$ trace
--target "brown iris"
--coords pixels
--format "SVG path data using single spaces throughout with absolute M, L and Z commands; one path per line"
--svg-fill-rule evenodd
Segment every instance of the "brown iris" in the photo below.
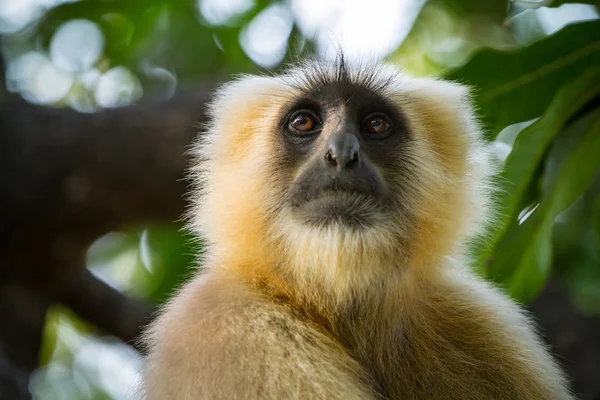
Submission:
M 316 116 L 312 112 L 305 110 L 294 113 L 290 119 L 290 126 L 293 130 L 301 133 L 312 132 L 318 129 L 319 122 Z
M 390 130 L 391 125 L 388 119 L 385 115 L 381 114 L 372 114 L 366 118 L 363 123 L 363 128 L 367 133 L 375 135 L 381 135 L 386 133 Z

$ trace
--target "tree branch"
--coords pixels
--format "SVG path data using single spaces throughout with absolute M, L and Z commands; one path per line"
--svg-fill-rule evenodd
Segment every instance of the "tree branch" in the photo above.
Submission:
M 30 395 L 28 391 L 28 378 L 38 365 L 39 354 L 44 326 L 46 311 L 52 300 L 34 286 L 30 287 L 13 282 L 3 282 L 0 286 L 0 321 L 2 321 L 2 329 L 0 329 L 0 400 L 14 400 L 29 399 Z
M 132 345 L 139 351 L 143 352 L 143 348 L 139 346 L 138 337 L 142 328 L 149 322 L 154 308 L 148 302 L 138 299 L 127 297 L 98 279 L 86 268 L 81 267 L 63 286 L 61 301 L 80 317 L 95 325 L 103 333 L 116 336 L 124 342 Z
M 18 99 L 0 104 L 0 228 L 0 304 L 0 399 L 15 398 L 11 393 L 28 393 L 26 377 L 37 367 L 45 316 L 48 307 L 57 302 L 63 302 L 84 318 L 106 333 L 114 335 L 134 345 L 142 325 L 150 318 L 152 308 L 138 300 L 129 299 L 96 279 L 84 268 L 87 249 L 94 240 L 109 232 L 149 222 L 172 221 L 179 219 L 184 209 L 186 151 L 197 131 L 197 124 L 204 121 L 204 106 L 210 91 L 202 88 L 194 94 L 181 94 L 169 100 L 157 101 L 90 114 L 81 114 L 72 110 L 37 106 Z
M 171 100 L 108 110 L 95 114 L 80 114 L 72 110 L 41 107 L 21 101 L 0 105 L 0 222 L 0 249 L 9 255 L 10 262 L 0 269 L 0 279 L 7 276 L 16 279 L 54 279 L 63 276 L 64 265 L 81 265 L 80 259 L 91 242 L 105 233 L 149 221 L 172 221 L 178 219 L 184 209 L 186 150 L 197 130 L 197 123 L 204 121 L 204 104 L 209 93 L 205 90 L 196 96 L 181 95 Z

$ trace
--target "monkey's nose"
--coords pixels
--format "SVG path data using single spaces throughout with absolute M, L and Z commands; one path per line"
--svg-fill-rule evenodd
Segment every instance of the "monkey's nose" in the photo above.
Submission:
M 360 158 L 359 143 L 357 137 L 351 134 L 338 134 L 331 138 L 325 156 L 325 163 L 331 167 L 334 167 L 338 169 L 349 169 L 353 168 L 359 164 Z

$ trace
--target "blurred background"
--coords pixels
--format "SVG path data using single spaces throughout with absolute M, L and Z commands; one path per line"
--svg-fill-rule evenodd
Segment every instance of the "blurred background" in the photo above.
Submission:
M 558 0 L 287 0 L 0 0 L 1 77 L 0 94 L 0 251 L 0 346 L 0 399 L 131 399 L 138 379 L 142 360 L 134 338 L 153 310 L 189 277 L 202 246 L 183 232 L 180 217 L 184 209 L 186 150 L 204 117 L 203 106 L 212 89 L 235 74 L 277 70 L 285 64 L 304 57 L 334 57 L 339 45 L 351 62 L 366 57 L 387 60 L 418 76 L 439 76 L 472 85 L 480 116 L 504 168 L 498 180 L 501 188 L 497 196 L 498 220 L 489 237 L 472 245 L 474 266 L 483 276 L 502 285 L 516 299 L 527 306 L 541 325 L 542 333 L 570 374 L 581 399 L 600 399 L 600 208 L 600 27 L 598 2 L 574 2 Z

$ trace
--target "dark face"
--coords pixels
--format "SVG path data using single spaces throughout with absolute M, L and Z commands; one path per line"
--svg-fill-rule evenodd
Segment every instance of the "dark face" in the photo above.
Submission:
M 295 217 L 306 223 L 314 225 L 326 225 L 333 222 L 342 223 L 356 228 L 367 227 L 396 207 L 399 198 L 395 194 L 394 178 L 402 168 L 402 149 L 409 139 L 405 120 L 398 107 L 374 91 L 351 83 L 332 83 L 321 86 L 315 90 L 308 91 L 285 109 L 281 117 L 282 142 L 286 161 L 294 177 L 287 194 L 287 200 Z

